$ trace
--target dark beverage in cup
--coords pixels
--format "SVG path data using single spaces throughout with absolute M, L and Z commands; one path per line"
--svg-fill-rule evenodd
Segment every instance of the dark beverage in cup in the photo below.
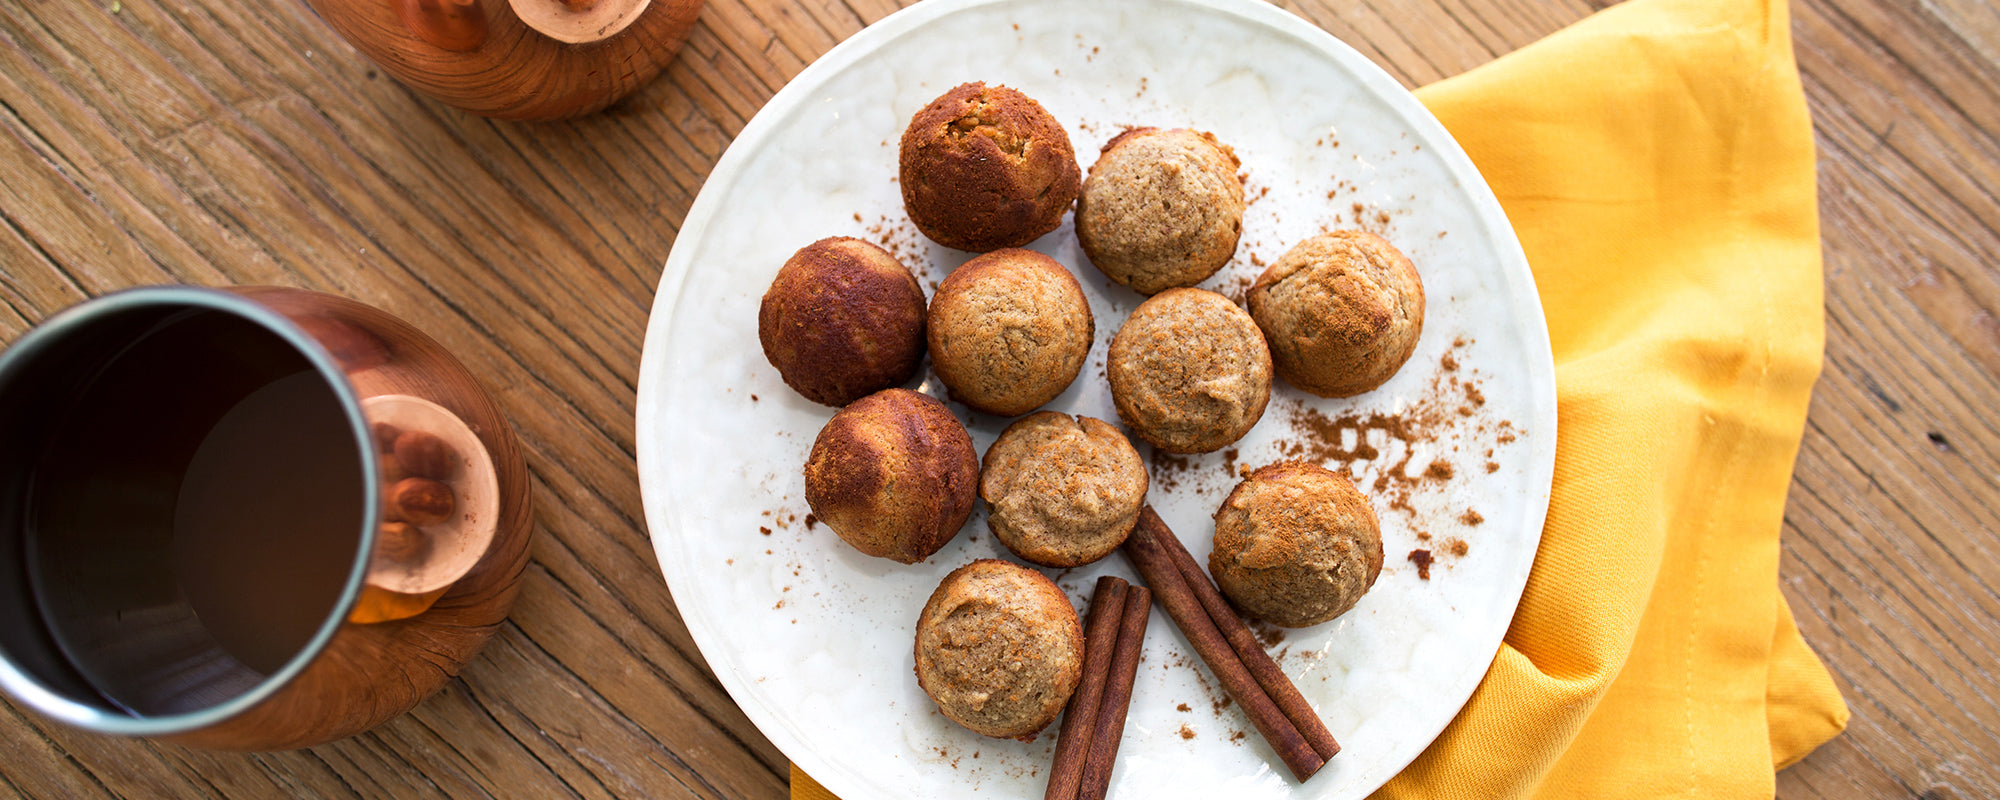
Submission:
M 23 508 L 28 574 L 37 610 L 64 659 L 105 700 L 136 713 L 157 715 L 202 710 L 239 695 L 278 671 L 324 628 L 357 566 L 370 500 L 363 460 L 366 432 L 353 423 L 333 385 L 290 343 L 266 328 L 221 310 L 191 309 L 165 315 L 134 337 L 98 345 L 103 351 L 45 419 L 46 432 L 24 476 L 30 486 Z

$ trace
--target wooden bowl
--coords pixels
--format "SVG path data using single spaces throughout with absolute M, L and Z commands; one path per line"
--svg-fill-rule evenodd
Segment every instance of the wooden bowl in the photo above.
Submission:
M 479 115 L 512 120 L 548 120 L 565 118 L 598 111 L 654 78 L 686 40 L 701 9 L 702 0 L 307 0 L 331 27 L 400 81 L 444 103 Z
M 163 738 L 191 746 L 238 750 L 279 750 L 309 746 L 357 734 L 398 716 L 440 689 L 496 631 L 510 610 L 528 563 L 532 521 L 531 492 L 524 456 L 509 424 L 473 375 L 435 340 L 388 312 L 335 295 L 279 287 L 249 287 L 230 290 L 280 314 L 321 344 L 344 372 L 370 421 L 408 402 L 374 403 L 374 398 L 418 398 L 453 415 L 480 443 L 488 462 L 474 470 L 491 476 L 497 490 L 497 516 L 476 560 L 457 568 L 448 585 L 415 597 L 363 593 L 354 610 L 319 655 L 289 683 L 247 711 L 209 727 Z M 382 611 L 383 600 L 401 605 Z

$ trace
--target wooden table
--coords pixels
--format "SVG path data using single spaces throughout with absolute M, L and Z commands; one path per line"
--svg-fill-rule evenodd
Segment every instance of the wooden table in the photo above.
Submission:
M 409 319 L 457 352 L 496 394 L 524 441 L 533 476 L 539 538 L 513 620 L 445 691 L 377 731 L 323 747 L 272 754 L 215 753 L 77 733 L 10 704 L 0 707 L 0 789 L 35 797 L 509 796 L 784 797 L 788 764 L 729 701 L 684 629 L 652 558 L 634 466 L 634 384 L 658 271 L 706 173 L 759 106 L 822 51 L 897 7 L 893 0 L 712 0 L 685 51 L 662 78 L 604 113 L 572 122 L 526 126 L 471 117 L 412 94 L 359 56 L 299 1 L 28 0 L 0 6 L 0 343 L 69 304 L 126 286 L 167 282 L 287 284 L 346 294 Z M 2000 10 L 1978 0 L 1806 0 L 1794 7 L 1798 58 L 1817 129 L 1827 282 L 1827 350 L 1785 519 L 1781 581 L 1806 637 L 1826 659 L 1854 712 L 1849 731 L 1777 779 L 1780 797 L 2000 796 L 2000 485 L 2000 141 Z M 1594 11 L 1584 0 L 1332 0 L 1284 4 L 1353 45 L 1410 87 L 1458 74 Z

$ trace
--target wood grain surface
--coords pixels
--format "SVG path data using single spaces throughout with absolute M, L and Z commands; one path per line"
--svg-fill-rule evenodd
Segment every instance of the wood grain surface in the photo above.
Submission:
M 405 317 L 455 351 L 487 384 L 520 433 L 531 469 L 538 534 L 521 600 L 507 627 L 441 694 L 375 731 L 330 745 L 276 754 L 215 753 L 74 732 L 12 704 L 0 705 L 0 792 L 29 797 L 784 797 L 787 763 L 720 690 L 681 623 L 652 558 L 634 466 L 634 382 L 654 284 L 683 217 L 716 158 L 762 103 L 820 53 L 898 6 L 890 0 L 712 0 L 682 53 L 660 78 L 601 114 L 558 124 L 499 123 L 449 109 L 400 86 L 332 33 L 301 1 L 0 0 L 0 343 L 67 305 L 126 286 L 159 283 L 291 285 L 344 294 Z M 1781 798 L 2000 797 L 2000 448 L 2000 98 L 2000 12 L 1986 0 L 1801 0 L 1793 6 L 1797 53 L 1817 131 L 1826 266 L 1827 350 L 1786 515 L 1781 580 L 1807 639 L 1824 656 L 1854 711 L 1849 730 L 1777 779 Z M 1594 11 L 1582 0 L 1309 0 L 1285 3 L 1414 86 L 1463 72 Z

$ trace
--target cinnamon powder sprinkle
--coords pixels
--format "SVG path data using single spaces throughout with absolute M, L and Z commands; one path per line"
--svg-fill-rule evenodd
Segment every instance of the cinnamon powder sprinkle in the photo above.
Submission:
M 1446 551 L 1455 557 L 1464 557 L 1469 551 L 1469 546 L 1464 540 L 1456 538 L 1449 538 L 1444 543 Z
M 1283 628 L 1260 621 L 1254 620 L 1248 625 L 1261 646 L 1267 650 L 1285 642 L 1286 638 L 1286 632 Z
M 1483 523 L 1484 517 L 1475 510 L 1469 509 L 1459 517 L 1459 521 L 1468 526 L 1477 526 Z
M 1195 467 L 1194 459 L 1189 456 L 1176 454 L 1155 448 L 1149 455 L 1150 468 L 1149 476 L 1157 489 L 1170 492 L 1179 486 L 1181 479 L 1193 471 Z
M 1416 565 L 1420 579 L 1428 581 L 1430 577 L 1430 568 L 1433 564 L 1432 551 L 1425 549 L 1415 549 L 1410 552 L 1407 557 L 1409 561 Z
M 1459 467 L 1450 461 L 1433 457 L 1433 448 L 1450 441 L 1455 452 L 1461 436 L 1495 437 L 1500 445 L 1515 441 L 1517 430 L 1511 422 L 1485 417 L 1485 398 L 1478 384 L 1485 376 L 1464 364 L 1462 351 L 1475 342 L 1461 334 L 1453 338 L 1449 349 L 1440 355 L 1426 389 L 1396 413 L 1368 413 L 1357 411 L 1332 415 L 1309 403 L 1296 401 L 1275 404 L 1274 412 L 1285 415 L 1293 434 L 1276 442 L 1279 458 L 1313 462 L 1354 475 L 1357 462 L 1372 462 L 1370 481 L 1356 483 L 1369 493 L 1378 513 L 1401 513 L 1411 529 L 1424 524 L 1416 497 L 1421 493 L 1437 491 L 1438 484 L 1455 479 Z M 1481 447 L 1488 451 L 1483 462 L 1489 475 L 1499 469 L 1490 447 Z
M 818 521 L 817 517 L 812 513 L 808 513 L 804 520 L 806 528 L 810 531 L 814 529 Z
M 1178 733 L 1183 740 L 1193 740 L 1196 736 L 1195 731 L 1186 724 L 1180 726 Z

